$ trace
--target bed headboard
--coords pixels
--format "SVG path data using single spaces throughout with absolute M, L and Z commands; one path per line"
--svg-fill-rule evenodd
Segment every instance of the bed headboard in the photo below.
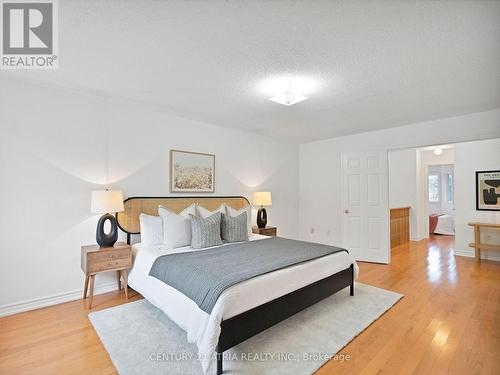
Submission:
M 215 210 L 223 203 L 236 209 L 240 209 L 249 205 L 249 201 L 245 197 L 239 196 L 209 196 L 211 197 L 202 196 L 192 197 L 181 196 L 177 197 L 135 197 L 127 198 L 124 202 L 124 211 L 116 214 L 119 228 L 126 233 L 129 239 L 130 234 L 140 234 L 139 214 L 143 213 L 158 216 L 158 206 L 161 205 L 174 211 L 179 212 L 193 203 L 196 203 L 209 210 Z

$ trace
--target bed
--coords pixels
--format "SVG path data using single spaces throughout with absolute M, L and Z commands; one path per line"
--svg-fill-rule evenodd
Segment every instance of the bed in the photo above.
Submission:
M 148 274 L 156 259 L 165 255 L 188 253 L 194 251 L 189 246 L 173 249 L 162 246 L 145 246 L 138 243 L 133 245 L 134 262 L 128 278 L 129 285 L 155 306 L 161 310 L 182 329 L 186 331 L 188 341 L 197 344 L 201 363 L 204 371 L 210 371 L 215 364 L 217 375 L 223 372 L 222 363 L 224 351 L 325 298 L 347 287 L 352 296 L 354 292 L 354 281 L 358 271 L 357 266 L 350 254 L 345 251 L 339 252 L 251 278 L 230 287 L 221 294 L 210 313 L 202 310 L 195 302 L 175 288 Z M 249 204 L 245 197 L 178 197 L 159 198 L 139 197 L 127 199 L 124 203 L 125 212 L 117 214 L 119 226 L 127 235 L 127 241 L 131 243 L 131 235 L 139 233 L 138 215 L 142 212 L 155 215 L 158 205 L 162 205 L 178 211 L 192 203 L 197 203 L 210 210 L 215 210 L 222 202 L 236 209 L 242 208 Z M 267 237 L 255 234 L 249 237 L 249 241 L 269 241 Z
M 454 217 L 450 215 L 444 214 L 433 214 L 429 216 L 429 226 L 430 234 L 453 235 L 455 235 L 455 224 Z

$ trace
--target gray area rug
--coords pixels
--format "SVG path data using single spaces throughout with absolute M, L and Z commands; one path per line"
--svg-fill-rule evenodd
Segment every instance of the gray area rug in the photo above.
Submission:
M 356 282 L 355 297 L 349 296 L 349 287 L 343 290 L 231 349 L 225 353 L 224 366 L 224 374 L 312 374 L 331 358 L 335 360 L 357 360 L 353 358 L 337 358 L 333 356 L 404 296 L 397 293 Z M 187 342 L 186 333 L 170 320 L 158 309 L 145 300 L 141 300 L 89 314 L 89 318 L 110 356 L 120 375 L 179 374 L 203 374 L 200 364 L 196 358 L 197 349 L 195 345 Z M 215 365 L 209 372 L 215 374 Z

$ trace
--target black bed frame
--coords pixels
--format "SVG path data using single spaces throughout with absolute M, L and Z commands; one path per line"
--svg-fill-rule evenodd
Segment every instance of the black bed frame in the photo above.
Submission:
M 350 288 L 350 295 L 354 296 L 354 268 L 352 264 L 350 267 L 337 273 L 259 306 L 228 319 L 221 322 L 221 331 L 216 351 L 217 353 L 217 375 L 223 374 L 223 352 L 233 347 L 249 338 L 286 319 L 306 308 L 349 286 Z
M 350 296 L 354 296 L 354 267 L 351 263 L 351 266 L 337 273 L 282 296 L 249 310 L 221 322 L 221 332 L 216 350 L 217 360 L 216 374 L 221 375 L 223 372 L 223 352 L 235 346 L 251 337 L 284 320 L 324 299 L 349 286 L 350 288 Z M 130 233 L 120 227 L 127 235 L 127 243 L 130 244 L 130 235 L 135 233 Z M 190 198 L 183 195 L 181 198 Z M 139 197 L 142 199 L 147 199 L 147 197 Z

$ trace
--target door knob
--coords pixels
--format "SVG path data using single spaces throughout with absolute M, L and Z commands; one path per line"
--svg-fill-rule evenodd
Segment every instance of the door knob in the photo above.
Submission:
M 344 211 L 345 214 L 349 214 L 349 210 L 347 209 L 345 210 Z

